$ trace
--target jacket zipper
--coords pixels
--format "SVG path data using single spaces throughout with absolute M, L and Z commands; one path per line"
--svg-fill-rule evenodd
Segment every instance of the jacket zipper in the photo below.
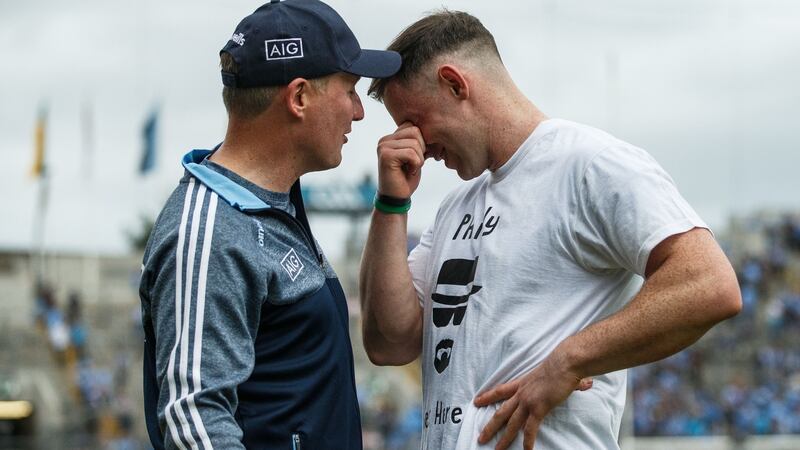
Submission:
M 292 440 L 293 450 L 302 450 L 302 444 L 300 436 L 298 433 L 296 433 L 292 435 Z

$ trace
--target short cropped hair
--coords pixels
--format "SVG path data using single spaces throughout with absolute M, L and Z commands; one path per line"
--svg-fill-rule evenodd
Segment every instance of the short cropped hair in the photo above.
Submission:
M 387 83 L 395 79 L 406 83 L 421 71 L 423 67 L 440 55 L 467 49 L 472 53 L 489 53 L 501 60 L 493 35 L 489 32 L 477 18 L 465 12 L 442 9 L 436 11 L 407 27 L 394 39 L 387 49 L 398 52 L 402 58 L 401 69 L 393 77 L 373 80 L 368 90 L 368 95 L 377 100 L 382 102 Z
M 224 86 L 222 94 L 224 104 L 229 115 L 234 115 L 243 119 L 251 119 L 261 114 L 267 110 L 273 102 L 278 93 L 283 86 L 275 86 L 243 88 Z M 220 55 L 220 64 L 222 71 L 233 73 L 238 73 L 238 65 L 230 54 L 223 51 Z M 326 76 L 308 80 L 311 85 L 318 90 L 324 90 L 330 77 Z
M 234 115 L 243 119 L 250 119 L 259 115 L 268 109 L 280 88 L 279 86 L 243 88 L 224 86 L 222 93 L 223 101 L 226 109 L 229 115 Z M 230 54 L 223 51 L 220 55 L 220 64 L 222 71 L 232 73 L 238 73 L 238 65 Z

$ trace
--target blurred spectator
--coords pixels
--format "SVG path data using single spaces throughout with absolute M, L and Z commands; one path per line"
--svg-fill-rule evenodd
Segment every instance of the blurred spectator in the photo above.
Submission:
M 418 450 L 420 441 L 422 428 L 421 406 L 418 402 L 404 403 L 410 394 L 417 398 L 420 394 L 418 385 L 411 393 L 402 393 L 410 387 L 404 388 L 397 384 L 397 380 L 388 378 L 380 372 L 365 371 L 363 378 L 356 384 L 361 412 L 364 450 Z
M 75 292 L 70 293 L 64 310 L 59 309 L 53 290 L 47 283 L 38 283 L 34 298 L 34 320 L 47 341 L 50 350 L 63 370 L 66 379 L 74 383 L 71 387 L 76 403 L 72 417 L 79 432 L 75 436 L 80 448 L 104 448 L 116 450 L 143 449 L 141 441 L 134 433 L 135 411 L 138 407 L 131 402 L 126 387 L 130 382 L 131 356 L 129 352 L 107 354 L 105 363 L 111 363 L 109 368 L 89 358 L 88 349 L 90 324 L 85 318 L 83 302 L 79 293 Z M 142 340 L 129 327 L 123 327 L 118 332 L 135 336 L 132 340 L 125 336 L 125 341 L 138 344 Z M 140 317 L 132 316 L 132 321 L 137 322 L 136 331 L 141 329 Z
M 83 318 L 82 302 L 80 296 L 77 292 L 72 292 L 69 297 L 66 315 L 70 336 L 70 342 L 76 359 L 80 360 L 86 357 L 87 330 Z

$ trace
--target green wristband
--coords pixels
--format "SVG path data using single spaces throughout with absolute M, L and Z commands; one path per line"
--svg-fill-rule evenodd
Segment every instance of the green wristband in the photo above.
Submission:
M 384 213 L 393 214 L 404 214 L 408 212 L 411 207 L 411 203 L 410 198 L 405 205 L 399 206 L 395 206 L 387 204 L 379 200 L 377 194 L 374 200 L 374 205 L 375 209 Z

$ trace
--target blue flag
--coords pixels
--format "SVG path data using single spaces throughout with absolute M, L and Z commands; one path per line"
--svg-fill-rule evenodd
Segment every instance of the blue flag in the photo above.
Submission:
M 145 123 L 142 131 L 143 137 L 143 152 L 139 170 L 140 174 L 144 175 L 151 171 L 155 167 L 156 161 L 156 140 L 158 117 L 158 110 L 154 109 L 148 117 Z

